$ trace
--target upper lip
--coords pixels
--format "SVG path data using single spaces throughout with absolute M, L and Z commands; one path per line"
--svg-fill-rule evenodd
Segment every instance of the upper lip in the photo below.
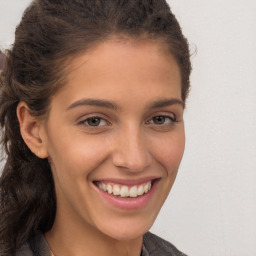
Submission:
M 151 181 L 158 179 L 160 179 L 160 177 L 150 176 L 152 177 L 147 177 L 136 179 L 125 179 L 109 178 L 96 180 L 93 182 L 113 183 L 115 184 L 126 185 L 137 185 Z

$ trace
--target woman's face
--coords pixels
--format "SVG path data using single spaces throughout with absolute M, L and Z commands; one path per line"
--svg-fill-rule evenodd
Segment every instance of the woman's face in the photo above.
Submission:
M 57 214 L 55 220 L 58 224 L 80 229 L 92 230 L 119 240 L 136 238 L 144 234 L 152 225 L 172 186 L 175 179 L 184 149 L 183 103 L 181 99 L 181 79 L 178 66 L 174 59 L 162 45 L 148 40 L 133 42 L 110 41 L 103 43 L 86 53 L 73 60 L 70 66 L 66 85 L 52 98 L 49 115 L 43 126 L 42 133 L 43 142 L 47 151 L 55 183 L 57 200 Z

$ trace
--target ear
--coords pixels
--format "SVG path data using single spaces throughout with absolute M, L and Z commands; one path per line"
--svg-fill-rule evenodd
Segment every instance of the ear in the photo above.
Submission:
M 20 102 L 17 107 L 17 117 L 19 122 L 21 135 L 24 141 L 29 148 L 34 154 L 40 158 L 47 158 L 48 154 L 46 148 L 45 142 L 42 137 L 42 132 L 43 128 L 42 121 L 41 121 L 37 118 L 31 115 L 31 113 L 26 103 L 24 102 Z

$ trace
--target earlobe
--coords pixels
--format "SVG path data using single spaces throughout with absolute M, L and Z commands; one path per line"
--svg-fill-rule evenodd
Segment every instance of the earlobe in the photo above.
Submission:
M 39 119 L 31 115 L 31 113 L 26 103 L 24 102 L 20 102 L 17 107 L 17 117 L 19 122 L 21 135 L 24 141 L 29 148 L 34 154 L 40 158 L 47 158 L 48 156 L 44 139 L 41 137 L 41 133 L 42 125 Z

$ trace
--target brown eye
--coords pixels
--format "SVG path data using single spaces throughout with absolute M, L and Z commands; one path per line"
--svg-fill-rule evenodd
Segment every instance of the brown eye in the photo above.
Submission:
M 162 115 L 164 116 L 157 116 L 151 117 L 153 118 L 149 120 L 145 123 L 150 124 L 154 124 L 160 126 L 164 125 L 168 125 L 168 124 L 170 125 L 175 122 L 176 122 L 176 118 L 172 116 L 166 116 Z
M 165 123 L 165 121 L 166 117 L 162 116 L 155 116 L 157 117 L 153 117 L 153 122 L 156 124 L 160 125 Z
M 102 118 L 101 120 L 101 118 L 93 117 L 92 118 L 88 118 L 85 122 L 87 125 L 96 127 L 97 125 L 98 127 L 101 123 Z

